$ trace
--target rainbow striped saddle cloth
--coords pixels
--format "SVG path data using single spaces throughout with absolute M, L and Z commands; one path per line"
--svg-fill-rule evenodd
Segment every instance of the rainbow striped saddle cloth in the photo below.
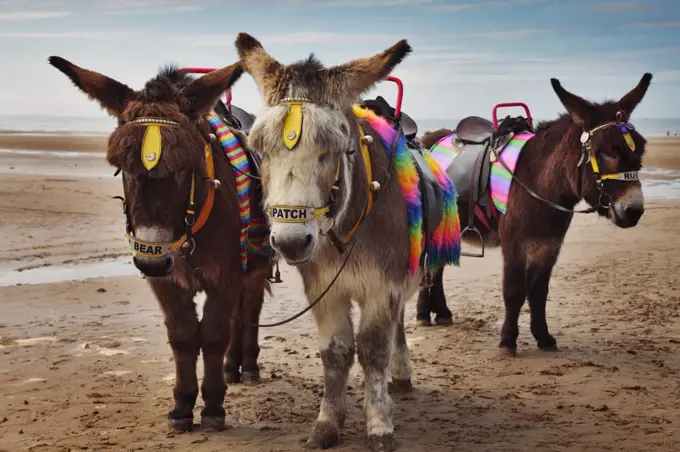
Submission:
M 531 126 L 522 118 L 507 118 L 499 127 L 500 132 L 494 134 L 492 122 L 479 116 L 469 116 L 460 121 L 453 133 L 445 136 L 437 141 L 430 149 L 430 153 L 446 171 L 456 188 L 459 198 L 475 207 L 469 211 L 471 219 L 473 214 L 490 230 L 497 229 L 499 215 L 507 212 L 508 197 L 513 179 L 513 175 L 522 150 L 526 144 L 534 135 Z

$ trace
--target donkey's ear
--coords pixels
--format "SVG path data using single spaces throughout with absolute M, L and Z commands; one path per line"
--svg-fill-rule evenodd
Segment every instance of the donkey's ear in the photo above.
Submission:
M 353 100 L 371 88 L 376 83 L 388 76 L 392 71 L 412 50 L 406 40 L 401 40 L 391 47 L 371 57 L 353 60 L 345 64 L 331 67 L 326 70 L 327 87 L 334 98 L 343 98 L 350 96 Z
M 219 99 L 243 74 L 243 69 L 239 62 L 208 73 L 195 80 L 189 84 L 180 91 L 180 96 L 183 98 L 180 104 L 182 111 L 190 117 L 197 117 L 201 115 L 206 114 L 212 110 Z
M 280 63 L 267 53 L 262 45 L 257 39 L 246 33 L 239 33 L 235 42 L 235 45 L 242 64 L 244 68 L 254 79 L 256 83 L 264 95 L 274 90 L 276 86 L 279 74 L 283 67 Z
M 62 58 L 57 56 L 52 56 L 48 58 L 49 64 L 53 66 L 66 75 L 73 83 L 77 87 L 91 99 L 97 101 L 111 116 L 118 117 L 124 109 L 126 104 L 135 97 L 135 91 L 126 85 L 101 74 L 96 72 L 81 68 Z
M 627 116 L 629 117 L 645 95 L 652 80 L 652 73 L 645 73 L 636 87 L 620 99 L 619 104 L 622 110 L 626 112 Z
M 590 116 L 594 109 L 594 105 L 590 102 L 565 90 L 561 85 L 558 79 L 554 78 L 551 78 L 551 83 L 553 88 L 559 99 L 576 124 L 583 124 L 586 119 Z

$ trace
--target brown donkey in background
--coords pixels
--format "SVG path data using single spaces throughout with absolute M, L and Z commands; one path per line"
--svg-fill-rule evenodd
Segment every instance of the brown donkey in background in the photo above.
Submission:
M 267 284 L 268 256 L 257 256 L 248 259 L 247 271 L 243 273 L 240 252 L 239 201 L 234 173 L 204 116 L 210 113 L 221 95 L 235 83 L 243 73 L 241 66 L 234 64 L 195 79 L 172 67 L 165 68 L 139 92 L 108 77 L 79 67 L 59 57 L 50 57 L 49 62 L 63 73 L 90 98 L 96 100 L 112 116 L 118 119 L 118 125 L 109 138 L 107 160 L 122 173 L 129 240 L 133 248 L 135 266 L 144 274 L 162 309 L 176 367 L 175 406 L 168 416 L 171 426 L 179 432 L 193 428 L 193 410 L 198 393 L 197 358 L 200 350 L 203 356 L 204 376 L 201 389 L 204 406 L 201 412 L 201 425 L 206 430 L 224 429 L 225 372 L 230 383 L 240 380 L 239 367 L 242 367 L 244 380 L 257 380 L 259 376 L 257 361 L 259 352 L 257 328 L 246 326 L 240 333 L 234 317 L 257 325 Z M 197 318 L 194 297 L 201 289 L 207 293 L 201 322 Z M 255 195 L 249 199 L 252 210 L 260 201 Z M 232 130 L 241 144 L 245 148 L 244 136 Z M 200 281 L 193 273 L 197 266 L 203 273 Z M 188 259 L 176 258 L 179 252 Z
M 592 103 L 565 90 L 556 78 L 551 80 L 552 87 L 568 113 L 555 120 L 539 124 L 533 137 L 529 139 L 521 152 L 514 171 L 515 181 L 511 186 L 507 201 L 507 214 L 498 216 L 496 228 L 492 217 L 485 224 L 477 217 L 473 223 L 490 245 L 501 246 L 503 257 L 503 296 L 505 304 L 505 317 L 499 346 L 506 355 L 516 355 L 519 315 L 526 298 L 529 302 L 531 317 L 531 331 L 540 349 L 554 349 L 557 341 L 549 332 L 546 319 L 546 303 L 550 278 L 577 203 L 584 199 L 600 215 L 622 228 L 635 227 L 644 212 L 642 189 L 638 176 L 645 150 L 645 140 L 627 120 L 643 98 L 653 77 L 647 72 L 635 88 L 616 102 Z M 482 118 L 472 117 L 462 120 L 456 131 L 444 129 L 426 133 L 422 138 L 423 147 L 433 150 L 435 146 L 452 144 L 465 149 L 465 139 L 474 146 L 492 136 L 491 122 Z M 452 315 L 446 304 L 442 279 L 443 269 L 435 275 L 433 288 L 420 290 L 418 302 L 418 323 L 430 324 L 430 312 L 436 313 L 438 323 L 450 324 Z M 475 178 L 472 166 L 458 162 L 455 157 L 447 171 L 455 185 L 460 178 L 456 173 Z M 463 227 L 469 224 L 468 215 L 472 207 L 465 196 L 457 198 Z M 473 119 L 476 126 L 473 131 L 462 124 L 473 124 L 469 119 Z M 465 234 L 464 240 L 472 238 Z

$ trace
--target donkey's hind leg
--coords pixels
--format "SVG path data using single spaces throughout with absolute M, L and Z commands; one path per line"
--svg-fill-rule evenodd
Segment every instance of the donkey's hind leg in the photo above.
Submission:
M 261 284 L 258 285 L 249 285 L 244 295 L 241 310 L 243 319 L 251 325 L 243 325 L 242 352 L 242 376 L 244 384 L 260 382 L 260 374 L 258 360 L 260 350 L 258 338 L 259 332 L 259 327 L 253 326 L 258 324 L 264 299 L 265 285 Z
M 207 294 L 201 326 L 201 343 L 204 367 L 204 376 L 201 390 L 204 406 L 201 412 L 201 424 L 204 431 L 222 431 L 225 427 L 225 418 L 226 414 L 223 405 L 226 389 L 226 385 L 223 370 L 224 357 L 230 336 L 229 328 L 230 324 L 229 312 L 233 312 L 237 301 L 238 294 L 232 299 L 224 299 L 221 294 L 213 289 L 206 289 Z M 222 293 L 228 293 L 224 289 Z
M 416 320 L 418 326 L 432 326 L 431 317 L 432 308 L 431 289 L 433 288 L 422 287 L 418 292 Z
M 317 305 L 313 311 L 318 325 L 320 346 L 320 353 L 324 370 L 324 393 L 321 403 L 319 414 L 307 443 L 307 447 L 324 449 L 336 445 L 339 439 L 339 433 L 344 424 L 347 410 L 347 399 L 346 390 L 349 371 L 353 363 L 355 350 L 353 332 L 353 327 L 350 314 L 351 302 L 350 298 L 329 298 L 330 292 L 323 302 Z
M 360 328 L 357 337 L 357 353 L 359 362 L 363 368 L 365 379 L 364 389 L 365 393 L 364 405 L 369 446 L 372 451 L 384 451 L 393 450 L 394 446 L 393 403 L 388 391 L 388 372 L 397 326 L 403 307 L 401 296 L 396 293 L 386 293 L 383 300 L 376 298 L 363 301 Z
M 196 370 L 197 360 L 200 347 L 199 324 L 193 299 L 194 293 L 178 285 L 168 278 L 148 278 L 149 283 L 158 300 L 163 312 L 169 342 L 172 349 L 175 365 L 174 407 L 168 414 L 168 418 L 171 428 L 179 432 L 193 430 L 193 410 L 198 393 L 198 386 Z
M 404 316 L 404 309 L 402 308 L 398 325 L 397 324 L 395 343 L 392 353 L 390 363 L 390 372 L 392 380 L 389 386 L 390 392 L 395 393 L 405 393 L 413 391 L 412 380 L 412 366 L 410 354 L 407 344 L 405 335 Z
M 447 305 L 443 285 L 443 275 L 444 269 L 440 268 L 435 274 L 432 288 L 430 289 L 431 309 L 436 315 L 435 318 L 436 325 L 453 325 L 453 316 Z
M 229 325 L 229 337 L 228 344 L 225 355 L 224 370 L 225 380 L 227 384 L 237 384 L 241 382 L 241 367 L 243 359 L 243 344 L 244 326 L 237 319 L 244 315 L 242 296 L 239 300 L 239 309 L 234 310 L 232 316 L 228 319 Z

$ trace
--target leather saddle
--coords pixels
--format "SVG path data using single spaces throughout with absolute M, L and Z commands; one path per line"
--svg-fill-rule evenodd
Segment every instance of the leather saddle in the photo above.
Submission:
M 372 110 L 377 114 L 387 119 L 394 124 L 395 120 L 394 115 L 396 110 L 381 96 L 379 96 L 375 99 L 368 99 L 363 101 L 361 105 Z M 412 118 L 402 111 L 400 113 L 400 122 L 403 133 L 407 140 L 411 141 L 415 139 L 418 131 L 418 127 L 416 122 Z
M 484 202 L 487 217 L 490 217 L 491 202 L 490 197 L 490 181 L 491 165 L 497 159 L 494 151 L 503 149 L 516 133 L 533 130 L 531 124 L 523 117 L 512 118 L 508 116 L 499 124 L 498 131 L 494 131 L 492 122 L 484 118 L 476 116 L 470 116 L 463 119 L 457 124 L 452 144 L 461 150 L 447 170 L 447 174 L 454 184 L 457 190 L 459 199 L 468 200 L 470 217 L 468 225 L 473 225 L 474 205 L 480 202 Z
M 494 140 L 493 124 L 487 119 L 476 116 L 470 116 L 461 120 L 456 127 L 452 144 L 461 150 L 447 170 L 447 174 L 457 188 L 459 199 L 469 199 L 471 205 L 481 200 L 489 190 L 490 173 L 494 146 L 491 145 Z M 510 134 L 506 137 L 498 137 L 502 141 L 507 138 L 509 142 Z
M 214 108 L 215 111 L 222 120 L 229 126 L 237 129 L 248 135 L 256 118 L 255 115 L 251 114 L 240 108 L 234 105 L 226 106 L 222 100 L 218 100 L 218 101 Z

